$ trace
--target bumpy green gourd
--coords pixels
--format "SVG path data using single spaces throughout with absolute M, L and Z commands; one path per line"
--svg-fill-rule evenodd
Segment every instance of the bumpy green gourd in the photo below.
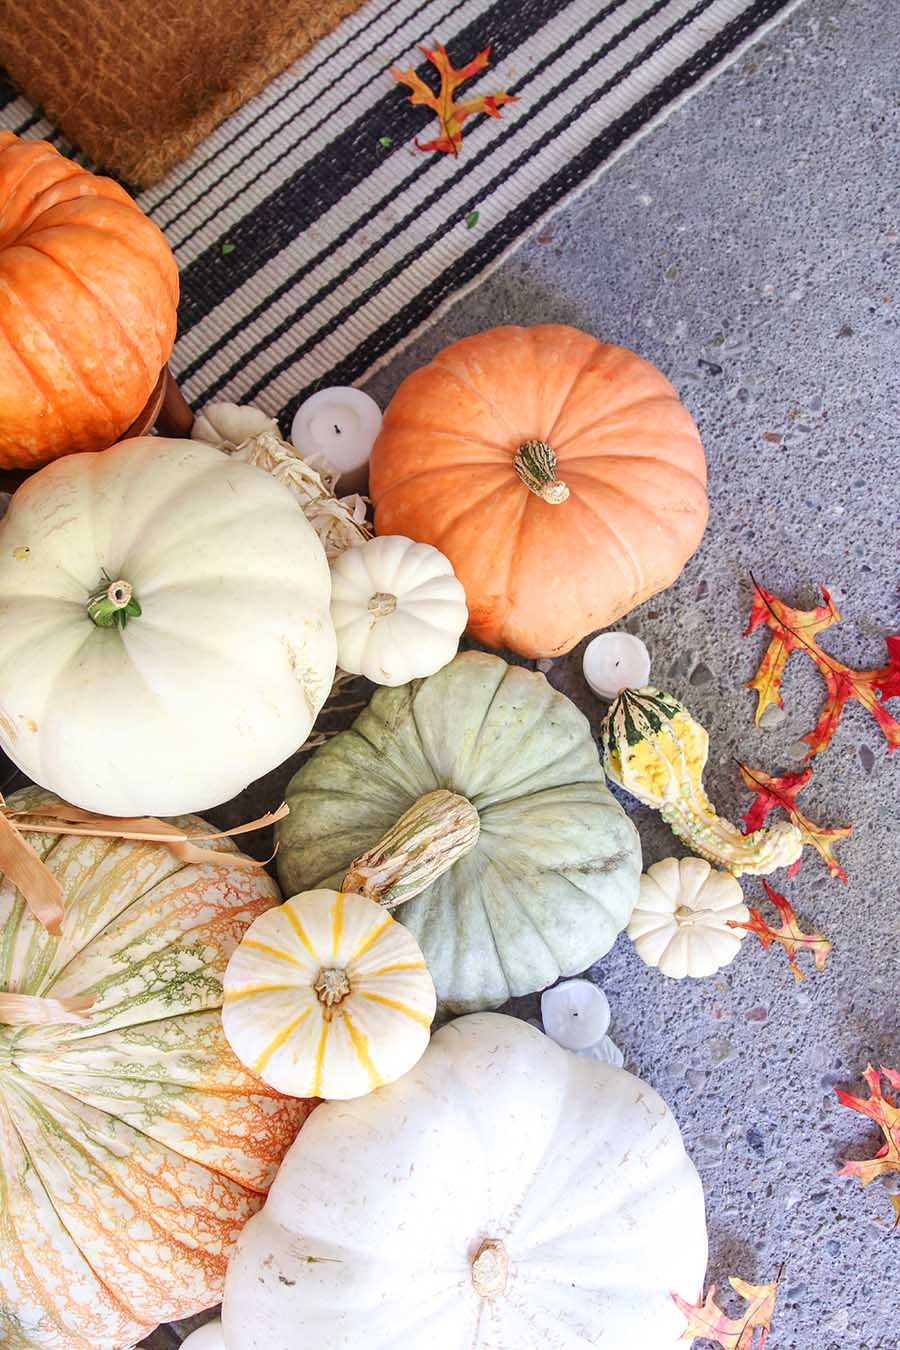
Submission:
M 508 664 L 497 656 L 467 651 L 432 676 L 399 687 L 379 689 L 352 728 L 332 738 L 305 763 L 286 790 L 291 813 L 279 829 L 278 869 L 289 894 L 321 887 L 362 892 L 384 904 L 419 941 L 443 1007 L 453 1013 L 498 1006 L 511 996 L 531 993 L 583 970 L 606 953 L 629 920 L 638 893 L 641 849 L 635 829 L 608 789 L 587 719 L 541 675 Z
M 692 851 L 734 874 L 766 875 L 799 859 L 803 838 L 793 824 L 784 821 L 744 836 L 737 827 L 717 814 L 704 789 L 702 777 L 708 758 L 708 733 L 676 698 L 651 687 L 623 690 L 609 708 L 601 728 L 601 746 L 608 776 L 638 800 L 658 810 L 671 829 Z

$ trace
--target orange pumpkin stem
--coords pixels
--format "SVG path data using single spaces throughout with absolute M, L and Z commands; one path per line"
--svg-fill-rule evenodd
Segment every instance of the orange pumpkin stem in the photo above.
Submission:
M 513 466 L 520 479 L 530 491 L 549 504 L 554 505 L 563 503 L 571 495 L 568 486 L 556 478 L 557 461 L 556 454 L 546 442 L 538 439 L 532 439 L 522 444 L 517 451 L 513 460 Z

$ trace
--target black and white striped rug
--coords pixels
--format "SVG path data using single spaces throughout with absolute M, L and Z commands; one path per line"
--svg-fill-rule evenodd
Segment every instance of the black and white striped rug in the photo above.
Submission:
M 574 193 L 794 6 L 797 0 L 466 0 L 372 0 L 224 124 L 160 185 L 138 194 L 139 202 L 164 231 L 182 268 L 181 324 L 172 366 L 195 407 L 216 396 L 254 403 L 286 418 L 318 383 L 355 383 L 384 361 L 464 289 L 477 282 L 540 218 Z M 518 96 L 497 121 L 480 115 L 466 121 L 460 158 L 417 150 L 415 138 L 431 139 L 438 126 L 427 109 L 413 108 L 388 69 L 414 64 L 427 82 L 435 76 L 415 49 L 436 37 L 459 66 L 490 43 L 491 66 L 460 93 L 508 91 Z M 14 91 L 0 84 L 0 127 L 63 144 L 61 136 Z

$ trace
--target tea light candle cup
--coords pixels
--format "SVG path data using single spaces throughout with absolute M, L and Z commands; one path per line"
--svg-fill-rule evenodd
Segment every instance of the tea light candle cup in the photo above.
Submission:
M 610 1021 L 610 1007 L 604 992 L 591 982 L 583 979 L 570 979 L 544 991 L 541 997 L 541 1016 L 546 1034 L 565 1049 L 579 1052 L 595 1045 L 605 1037 Z
M 583 655 L 583 671 L 586 682 L 594 693 L 604 699 L 612 701 L 623 688 L 642 688 L 649 683 L 651 663 L 649 653 L 645 645 L 638 637 L 623 631 L 601 633 L 588 644 Z
M 381 427 L 382 415 L 377 403 L 365 392 L 352 387 L 338 386 L 321 390 L 310 396 L 297 410 L 291 426 L 291 441 L 301 455 L 320 454 L 325 456 L 341 474 L 337 489 L 341 495 L 366 491 L 370 453 Z

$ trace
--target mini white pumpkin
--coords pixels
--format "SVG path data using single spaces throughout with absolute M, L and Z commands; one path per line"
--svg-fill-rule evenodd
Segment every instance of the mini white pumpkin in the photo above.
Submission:
M 333 682 L 336 643 L 329 613 L 330 577 L 324 550 L 290 491 L 264 473 L 199 442 L 141 437 L 104 451 L 62 457 L 22 485 L 0 525 L 0 746 L 30 778 L 79 806 L 110 815 L 176 815 L 222 803 L 283 761 L 304 742 Z
M 437 1032 L 417 1066 L 391 1086 L 347 1104 L 327 1103 L 316 1108 L 288 1153 L 262 1212 L 244 1227 L 229 1266 L 223 1310 L 224 1341 L 229 1350 L 425 1350 L 587 1350 L 601 1340 L 612 1350 L 677 1350 L 686 1324 L 670 1293 L 695 1301 L 706 1269 L 707 1245 L 702 1189 L 669 1109 L 648 1085 L 619 1069 L 568 1053 L 524 1023 L 508 1016 L 484 1013 L 460 1018 Z
M 332 617 L 338 640 L 338 666 L 351 674 L 362 674 L 376 684 L 394 686 L 435 673 L 453 659 L 468 618 L 464 591 L 448 559 L 434 547 L 399 536 L 381 536 L 342 553 L 332 564 Z
M 346 1099 L 360 1096 L 399 1077 L 414 1065 L 426 1049 L 436 1005 L 435 987 L 415 938 L 378 903 L 361 895 L 318 889 L 298 895 L 254 920 L 229 962 L 224 977 L 223 1027 L 228 1040 L 239 1060 L 271 1086 L 290 1096 Z
M 562 1048 L 620 1067 L 625 1063 L 623 1054 L 607 1034 L 611 1018 L 610 1006 L 604 991 L 590 980 L 578 978 L 562 981 L 543 992 L 541 998 L 541 1016 L 543 1031 Z
M 744 903 L 740 884 L 731 873 L 715 870 L 703 858 L 687 857 L 682 859 L 668 858 L 654 864 L 641 877 L 639 899 L 626 930 L 642 960 L 672 978 L 708 976 L 730 963 L 737 954 L 745 931 L 728 927 L 728 921 L 747 922 L 750 916 Z

